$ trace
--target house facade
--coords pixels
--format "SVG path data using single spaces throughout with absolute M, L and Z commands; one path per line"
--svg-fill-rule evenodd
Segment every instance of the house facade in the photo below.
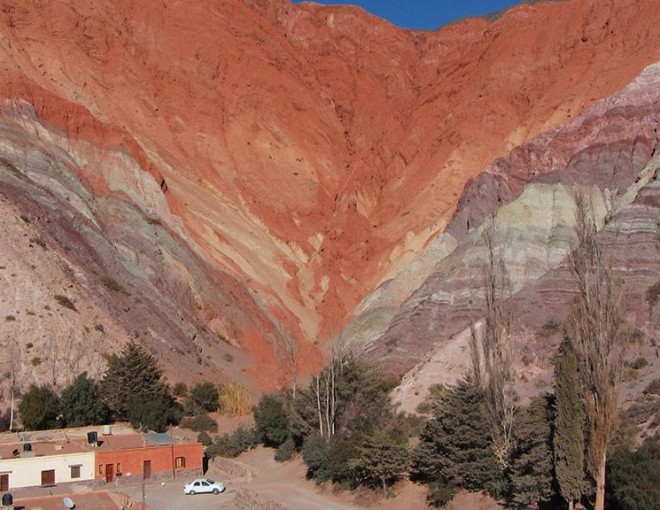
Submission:
M 87 451 L 78 445 L 70 443 L 66 444 L 49 443 L 20 443 L 0 446 L 0 488 L 0 492 L 5 492 L 17 488 L 39 486 L 47 486 L 65 483 L 94 481 L 95 457 L 94 451 Z M 28 450 L 23 450 L 26 444 L 30 445 Z
M 38 441 L 0 441 L 0 493 L 26 487 L 47 486 L 78 482 L 93 485 L 111 483 L 116 484 L 128 484 L 151 479 L 159 480 L 199 476 L 203 473 L 203 445 L 199 443 L 177 442 L 170 435 L 125 433 L 99 436 L 95 433 L 91 436 L 83 434 L 76 437 L 62 433 L 56 438 L 57 432 L 52 430 L 52 435 Z
M 168 445 L 147 445 L 140 447 L 112 449 L 105 450 L 101 447 L 96 453 L 95 460 L 96 465 L 95 474 L 96 479 L 104 480 L 108 483 L 129 483 L 133 479 L 144 480 L 155 479 L 159 480 L 186 477 L 200 476 L 203 471 L 203 446 L 199 443 L 190 443 L 176 444 L 172 443 Z

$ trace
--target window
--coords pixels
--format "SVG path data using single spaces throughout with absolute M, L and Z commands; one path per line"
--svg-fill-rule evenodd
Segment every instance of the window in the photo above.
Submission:
M 186 466 L 185 457 L 176 457 L 175 462 L 175 467 L 178 468 L 185 468 Z
M 104 473 L 103 468 L 103 464 L 100 464 L 98 468 L 98 474 L 101 475 Z
M 73 465 L 69 467 L 71 471 L 70 477 L 73 479 L 80 478 L 81 474 L 81 465 Z
M 122 471 L 121 473 L 121 465 L 122 464 L 118 463 L 116 465 L 116 473 L 117 475 L 121 475 Z

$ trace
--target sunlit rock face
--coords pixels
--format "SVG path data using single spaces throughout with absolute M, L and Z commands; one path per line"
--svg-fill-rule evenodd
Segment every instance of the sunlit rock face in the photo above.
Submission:
M 301 374 L 320 366 L 323 343 L 359 315 L 378 288 L 391 311 L 374 320 L 374 333 L 364 332 L 357 343 L 374 345 L 397 307 L 454 251 L 495 207 L 520 197 L 549 204 L 545 190 L 560 181 L 540 181 L 541 176 L 587 173 L 592 161 L 604 166 L 621 151 L 633 150 L 598 189 L 621 188 L 649 155 L 655 135 L 642 131 L 634 145 L 611 128 L 596 129 L 606 150 L 577 127 L 551 161 L 540 153 L 516 148 L 544 136 L 560 140 L 559 130 L 601 99 L 616 94 L 659 57 L 660 25 L 655 1 L 603 2 L 580 0 L 516 6 L 494 21 L 472 18 L 430 33 L 403 31 L 358 9 L 272 1 L 133 2 L 128 0 L 84 2 L 32 0 L 0 10 L 0 95 L 1 99 L 0 176 L 5 234 L 0 241 L 3 286 L 3 315 L 22 319 L 0 321 L 4 339 L 16 339 L 25 377 L 48 378 L 44 351 L 47 337 L 78 337 L 99 343 L 98 351 L 107 352 L 135 337 L 163 357 L 171 375 L 192 380 L 212 374 L 255 381 L 260 389 L 278 387 L 287 377 L 281 347 L 292 338 L 299 342 Z M 516 272 L 531 280 L 545 268 L 519 256 Z M 520 227 L 521 236 L 542 237 L 555 227 L 546 223 Z M 547 257 L 543 246 L 529 250 L 532 259 L 557 259 L 566 242 L 559 232 L 556 253 Z M 78 312 L 51 302 L 56 293 L 72 299 Z M 523 163 L 533 153 L 540 159 L 536 170 Z M 527 182 L 536 179 L 538 189 L 523 192 Z M 408 271 L 406 284 L 389 284 Z M 38 313 L 47 304 L 53 317 Z M 29 241 L 43 238 L 48 249 Z
M 601 228 L 600 237 L 616 276 L 623 284 L 625 314 L 636 340 L 628 355 L 648 358 L 651 367 L 644 376 L 627 379 L 635 383 L 629 391 L 641 390 L 657 373 L 654 340 L 658 333 L 659 312 L 652 289 L 660 283 L 660 259 L 658 252 L 660 145 L 657 114 L 660 110 L 660 64 L 651 65 L 623 91 L 599 102 L 573 122 L 559 127 L 515 149 L 509 156 L 496 161 L 490 168 L 467 186 L 454 216 L 445 232 L 435 240 L 431 252 L 449 254 L 435 257 L 424 281 L 400 306 L 391 306 L 393 293 L 384 292 L 391 302 L 380 300 L 378 292 L 365 301 L 366 306 L 353 324 L 357 337 L 366 341 L 371 357 L 383 360 L 392 372 L 406 375 L 398 399 L 409 404 L 420 400 L 430 384 L 453 382 L 469 369 L 468 341 L 470 325 L 478 324 L 483 314 L 483 274 L 487 253 L 482 233 L 488 224 L 494 233 L 495 251 L 505 262 L 509 275 L 508 306 L 514 319 L 512 328 L 518 388 L 530 395 L 550 384 L 553 356 L 562 337 L 561 326 L 575 293 L 574 282 L 564 260 L 575 240 L 574 227 L 575 193 L 587 194 Z M 404 285 L 397 277 L 383 287 L 401 289 Z M 375 328 L 373 316 L 382 319 Z

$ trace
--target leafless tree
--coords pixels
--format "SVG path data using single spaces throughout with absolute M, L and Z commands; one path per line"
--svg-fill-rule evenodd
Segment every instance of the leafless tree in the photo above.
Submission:
M 513 426 L 517 407 L 518 397 L 513 387 L 510 366 L 512 360 L 511 345 L 509 336 L 512 320 L 511 314 L 504 302 L 510 295 L 510 284 L 507 270 L 502 255 L 496 252 L 494 223 L 490 222 L 484 230 L 483 237 L 487 253 L 487 258 L 483 274 L 483 283 L 485 295 L 485 315 L 480 332 L 473 325 L 471 329 L 470 352 L 475 381 L 484 387 L 486 400 L 487 415 L 496 456 L 503 468 L 508 466 L 509 458 L 513 445 Z
M 583 194 L 577 194 L 576 199 L 576 245 L 568 260 L 577 287 L 578 295 L 572 306 L 566 325 L 566 333 L 578 357 L 580 381 L 583 387 L 584 401 L 588 424 L 588 466 L 596 482 L 596 493 L 595 510 L 604 510 L 605 473 L 607 449 L 616 431 L 618 419 L 618 397 L 626 336 L 621 299 L 621 286 L 614 278 L 604 252 L 597 240 L 597 227 L 592 207 Z
M 282 333 L 280 336 L 281 341 L 280 344 L 283 359 L 288 369 L 293 399 L 296 398 L 299 361 L 299 348 L 296 339 L 292 336 L 286 333 Z
M 319 419 L 319 432 L 321 436 L 328 441 L 334 436 L 336 429 L 336 416 L 338 404 L 338 389 L 343 373 L 343 368 L 344 362 L 349 354 L 348 347 L 344 340 L 341 333 L 338 338 L 332 345 L 331 353 L 329 365 L 320 373 L 314 377 L 318 417 Z

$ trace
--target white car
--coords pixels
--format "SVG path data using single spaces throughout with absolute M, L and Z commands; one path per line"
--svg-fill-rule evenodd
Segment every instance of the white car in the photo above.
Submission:
M 197 479 L 185 485 L 184 490 L 184 494 L 189 495 L 193 495 L 203 493 L 210 493 L 217 494 L 221 493 L 225 491 L 225 487 L 223 483 L 214 481 L 209 479 Z

